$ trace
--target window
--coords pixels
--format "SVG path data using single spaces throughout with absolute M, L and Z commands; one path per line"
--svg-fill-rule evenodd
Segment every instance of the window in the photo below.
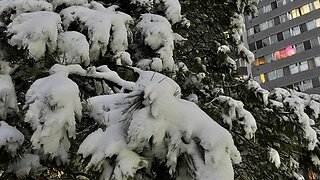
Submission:
M 301 33 L 308 31 L 307 30 L 306 24 L 304 23 L 300 25 L 300 29 Z
M 256 33 L 260 32 L 260 29 L 258 25 L 257 25 L 255 26 L 254 27 L 254 33 Z
M 275 1 L 271 3 L 271 7 L 273 11 L 275 9 L 279 6 L 277 6 L 277 2 Z
M 297 35 L 301 34 L 300 27 L 298 26 L 294 27 L 292 29 L 292 34 L 293 36 L 297 36 Z
M 253 28 L 249 28 L 248 30 L 247 28 L 247 32 L 248 36 L 250 36 L 254 34 L 254 29 Z
M 286 0 L 277 0 L 277 4 L 279 6 L 277 7 L 282 6 L 286 4 Z
M 308 62 L 306 61 L 301 61 L 303 62 L 296 63 L 289 66 L 290 72 L 290 74 L 295 74 L 299 72 L 305 71 L 309 69 Z
M 270 36 L 270 44 L 274 44 L 275 43 L 279 41 L 277 40 L 281 41 L 279 40 L 281 39 L 282 41 L 283 37 L 281 32 L 282 40 L 281 38 L 277 37 L 277 35 L 274 35 Z
M 319 18 L 315 20 L 316 22 L 316 26 L 319 27 L 320 27 L 320 18 Z
M 276 39 L 275 43 L 278 41 L 276 40 L 281 41 L 283 40 L 283 36 L 282 32 L 281 32 L 276 35 L 278 36 L 274 35 L 274 36 L 276 36 L 275 39 L 276 37 L 275 41 Z M 273 44 L 272 39 L 272 35 L 271 38 L 271 44 Z
M 280 24 L 280 20 L 279 16 L 278 16 L 274 18 L 274 24 L 276 25 Z
M 269 46 L 270 44 L 270 42 L 269 37 L 262 40 L 263 47 Z
M 262 83 L 260 77 L 261 76 L 257 76 L 253 77 L 253 80 L 259 83 L 260 85 Z
M 265 8 L 263 9 L 264 11 L 264 13 L 270 12 L 272 9 L 272 8 L 271 4 L 269 4 L 263 7 Z
M 262 83 L 265 83 L 266 81 L 265 74 L 260 74 L 260 78 Z
M 299 72 L 299 67 L 297 63 L 295 64 L 293 64 L 289 66 L 290 72 L 290 74 L 295 74 Z
M 255 43 L 250 43 L 249 46 L 249 50 L 252 51 L 256 50 Z
M 266 63 L 269 63 L 273 61 L 274 59 L 272 54 L 268 54 L 264 56 Z
M 317 67 L 319 67 L 320 65 L 320 56 L 314 58 L 316 68 Z
M 289 46 L 284 50 L 286 50 L 286 54 L 287 56 L 291 56 L 295 54 L 295 51 L 294 47 L 290 45 L 291 46 Z
M 282 23 L 283 23 L 287 21 L 288 21 L 288 14 L 286 13 L 284 14 L 283 14 L 279 16 L 281 24 Z
M 268 29 L 268 25 L 267 22 L 262 22 L 264 23 L 259 24 L 260 31 L 262 31 Z
M 301 91 L 305 91 L 305 90 L 313 88 L 313 85 L 311 79 L 309 80 L 301 81 L 299 87 L 299 88 Z
M 314 4 L 315 9 L 319 9 L 320 7 L 320 1 L 319 0 L 315 0 L 313 4 Z
M 250 13 L 246 15 L 246 18 L 249 22 L 252 18 L 252 17 L 251 13 Z
M 256 47 L 257 49 L 261 49 L 263 47 L 262 42 L 262 40 L 258 40 L 256 43 Z
M 268 78 L 270 81 L 275 79 L 280 78 L 284 76 L 283 69 L 281 68 L 276 70 L 275 70 L 267 73 Z
M 300 52 L 304 51 L 304 45 L 301 41 L 301 43 L 299 43 L 295 45 L 296 53 L 300 53 Z
M 295 9 L 291 11 L 291 19 L 292 19 L 296 18 L 300 16 L 300 13 L 299 9 Z
M 301 15 L 302 15 L 306 14 L 310 12 L 309 4 L 307 4 L 301 7 L 300 8 Z
M 267 23 L 268 24 L 268 28 L 270 28 L 274 26 L 274 20 L 272 19 L 270 20 L 268 20 Z
M 320 46 L 319 45 L 319 41 L 318 37 L 310 40 L 311 44 L 312 49 L 314 47 Z
M 304 46 L 304 49 L 307 50 L 311 49 L 311 45 L 310 40 L 306 40 L 308 41 L 303 42 Z
M 281 59 L 280 51 L 277 51 L 273 53 L 274 59 L 274 60 L 278 60 Z
M 300 71 L 305 71 L 309 69 L 307 61 L 302 61 L 301 63 L 300 61 L 299 68 L 300 66 Z
M 289 30 L 287 30 L 283 32 L 283 35 L 284 39 L 287 39 L 291 37 L 291 31 Z
M 280 59 L 288 57 L 287 56 L 286 51 L 287 50 L 283 49 L 281 50 L 280 51 Z
M 314 20 L 307 22 L 306 25 L 308 31 L 313 29 L 316 28 L 316 24 Z
M 265 59 L 262 55 L 262 57 L 260 57 L 257 59 L 252 63 L 253 67 L 257 67 L 261 65 L 265 64 Z

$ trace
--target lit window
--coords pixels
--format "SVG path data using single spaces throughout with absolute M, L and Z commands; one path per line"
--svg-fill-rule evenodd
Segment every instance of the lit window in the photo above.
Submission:
M 286 48 L 286 52 L 287 56 L 291 56 L 295 54 L 295 48 L 294 50 L 293 46 L 289 45 L 291 46 L 289 46 Z
M 316 22 L 316 26 L 319 27 L 320 27 L 320 18 L 319 18 L 315 20 Z
M 286 52 L 286 51 L 287 50 L 284 49 L 280 50 L 280 56 L 281 60 L 282 58 L 286 58 L 287 57 Z
M 292 19 L 296 18 L 300 16 L 300 12 L 299 9 L 295 9 L 291 11 L 291 17 Z
M 262 83 L 265 83 L 266 81 L 265 74 L 260 74 L 260 78 Z
M 319 9 L 320 7 L 320 1 L 319 0 L 315 0 L 313 4 L 314 4 L 315 9 Z
M 301 34 L 300 27 L 298 26 L 294 27 L 292 29 L 292 35 L 295 36 Z
M 313 29 L 316 28 L 316 24 L 314 20 L 307 22 L 306 25 L 308 31 Z
M 301 7 L 300 8 L 301 15 L 302 15 L 306 14 L 310 12 L 309 4 L 307 4 Z
M 279 60 L 281 58 L 280 53 L 280 51 L 276 51 L 275 53 L 274 51 L 274 58 L 275 60 Z

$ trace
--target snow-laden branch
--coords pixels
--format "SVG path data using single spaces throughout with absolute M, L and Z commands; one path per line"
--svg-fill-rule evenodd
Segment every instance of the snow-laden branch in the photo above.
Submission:
M 17 150 L 22 144 L 24 140 L 24 135 L 18 130 L 16 128 L 9 125 L 5 122 L 4 121 L 0 121 L 0 148 L 4 146 L 6 151 L 14 155 L 15 155 Z
M 30 57 L 37 59 L 43 57 L 46 51 L 52 52 L 56 50 L 57 44 L 58 33 L 61 28 L 61 20 L 59 15 L 53 12 L 45 11 L 39 11 L 37 12 L 25 13 L 21 14 L 13 20 L 14 21 L 7 26 L 7 34 L 12 36 L 8 41 L 9 44 L 13 46 L 18 46 L 18 49 L 23 48 L 28 50 Z
M 178 163 L 178 158 L 185 154 L 191 155 L 197 179 L 207 179 L 207 177 L 215 179 L 233 179 L 233 172 L 231 160 L 237 163 L 241 161 L 240 155 L 233 143 L 232 137 L 229 132 L 220 126 L 206 114 L 195 104 L 179 98 L 180 88 L 172 79 L 156 72 L 144 71 L 134 68 L 139 75 L 139 79 L 135 82 L 137 86 L 131 93 L 126 93 L 93 97 L 88 100 L 91 108 L 91 116 L 97 121 L 106 125 L 107 127 L 105 131 L 100 129 L 89 135 L 81 145 L 78 152 L 85 157 L 92 156 L 87 168 L 95 166 L 99 169 L 104 167 L 103 178 L 110 178 L 120 179 L 137 176 L 137 170 L 146 167 L 148 163 L 152 163 L 155 158 L 166 163 L 166 165 L 170 170 L 170 174 L 183 179 L 188 178 L 183 175 L 176 174 L 177 169 L 182 168 L 187 168 Z M 117 156 L 115 162 L 117 168 L 112 171 L 109 168 L 113 156 Z M 129 162 L 134 162 L 125 166 L 121 162 L 121 160 Z M 101 139 L 101 141 L 96 141 L 96 139 Z

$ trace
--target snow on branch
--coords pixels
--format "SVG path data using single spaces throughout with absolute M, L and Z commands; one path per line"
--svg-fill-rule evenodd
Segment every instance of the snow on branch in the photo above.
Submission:
M 17 17 L 7 26 L 7 30 L 6 32 L 8 36 L 12 36 L 8 41 L 9 44 L 13 46 L 18 46 L 19 50 L 21 48 L 28 49 L 29 56 L 36 59 L 43 57 L 46 51 L 52 52 L 56 50 L 57 43 L 58 33 L 61 28 L 60 23 L 61 25 L 61 20 L 59 15 L 53 12 L 45 11 L 39 11 L 37 12 L 25 13 L 21 14 Z
M 215 179 L 233 179 L 232 161 L 238 164 L 241 160 L 240 155 L 233 143 L 230 133 L 219 125 L 206 114 L 194 103 L 180 99 L 180 87 L 171 79 L 159 73 L 149 71 L 145 71 L 135 68 L 133 69 L 140 75 L 132 92 L 93 97 L 88 100 L 91 108 L 91 116 L 98 122 L 105 124 L 107 127 L 105 131 L 99 129 L 88 136 L 77 151 L 85 157 L 92 156 L 87 168 L 94 166 L 99 170 L 104 169 L 103 178 L 109 178 L 120 179 L 137 176 L 137 170 L 147 167 L 147 164 L 153 162 L 155 157 L 166 164 L 169 169 L 169 173 L 173 176 L 179 177 L 180 175 L 176 172 L 178 168 L 186 168 L 176 160 L 184 154 L 191 155 L 197 179 L 207 179 L 207 177 Z M 115 170 L 109 168 L 111 163 L 116 163 Z M 116 158 L 115 162 L 111 159 L 114 155 Z M 125 162 L 133 162 L 128 164 L 122 164 Z M 184 178 L 181 174 L 180 178 Z
M 0 147 L 5 147 L 5 150 L 11 154 L 15 155 L 17 150 L 22 144 L 24 140 L 24 135 L 18 130 L 16 128 L 9 125 L 5 122 L 4 121 L 0 121 Z
M 16 69 L 10 67 L 8 62 L 0 61 L 0 119 L 6 119 L 7 115 L 13 112 L 17 112 L 19 111 L 18 107 L 16 94 L 14 85 L 12 81 L 12 79 L 10 75 L 14 70 L 12 69 Z
M 230 97 L 220 95 L 220 96 L 214 99 L 213 102 L 219 104 L 223 107 L 222 114 L 223 121 L 229 125 L 230 129 L 232 128 L 232 122 L 235 120 L 239 120 L 236 122 L 242 124 L 245 132 L 245 136 L 247 139 L 251 139 L 254 135 L 257 129 L 256 121 L 252 114 L 248 111 L 243 108 L 244 104 L 240 101 L 234 99 Z
M 154 50 L 157 50 L 156 53 L 162 61 L 162 63 L 154 62 L 159 59 L 152 59 L 149 66 L 154 70 L 158 70 L 160 71 L 164 69 L 173 70 L 174 66 L 173 54 L 174 46 L 174 41 L 181 41 L 186 40 L 178 34 L 173 32 L 171 28 L 171 24 L 169 22 L 166 18 L 159 15 L 153 14 L 143 14 L 140 21 L 137 26 L 140 30 L 144 38 L 144 43 Z M 145 61 L 141 64 L 145 65 Z
M 45 11 L 52 11 L 53 9 L 52 5 L 46 1 L 44 0 L 1 0 L 0 3 L 0 14 L 2 17 L 6 13 L 10 14 L 10 20 L 12 20 L 14 19 L 21 14 L 26 12 Z
M 82 108 L 77 84 L 72 81 L 63 73 L 56 73 L 45 78 L 39 79 L 32 84 L 26 95 L 26 103 L 25 108 L 28 108 L 25 119 L 25 122 L 29 123 L 34 131 L 31 140 L 34 149 L 41 149 L 52 158 L 56 158 L 62 162 L 66 162 L 68 158 L 68 152 L 70 145 L 68 138 L 75 138 L 76 132 L 75 122 L 76 118 L 80 119 L 82 114 Z
M 58 50 L 60 55 L 60 59 L 59 60 L 61 64 L 79 64 L 83 62 L 86 67 L 90 64 L 89 51 L 89 44 L 86 39 L 86 37 L 82 34 L 78 32 L 74 31 L 68 31 L 66 32 L 60 33 L 58 39 Z
M 78 22 L 81 30 L 87 30 L 88 34 L 87 35 L 89 39 L 90 49 L 90 59 L 95 60 L 101 55 L 105 54 L 109 45 L 113 53 L 121 52 L 126 50 L 128 46 L 128 37 L 131 31 L 126 27 L 133 21 L 130 16 L 124 13 L 115 10 L 117 6 L 112 6 L 108 8 L 104 8 L 102 4 L 93 1 L 85 7 L 86 6 L 72 6 L 62 10 L 60 13 L 62 17 L 64 29 L 67 30 L 71 23 Z

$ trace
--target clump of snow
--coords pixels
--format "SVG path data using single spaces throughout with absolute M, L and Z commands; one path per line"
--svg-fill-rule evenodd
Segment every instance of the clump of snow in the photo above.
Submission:
M 52 5 L 46 1 L 44 0 L 1 0 L 0 3 L 0 14 L 2 17 L 6 13 L 10 14 L 10 20 L 12 20 L 16 18 L 18 16 L 23 13 L 29 12 L 42 11 L 52 11 L 53 9 Z
M 167 19 L 159 15 L 153 14 L 143 14 L 140 21 L 137 26 L 140 30 L 144 38 L 144 43 L 154 50 L 157 50 L 156 53 L 162 61 L 162 69 L 173 70 L 174 66 L 173 54 L 174 44 L 175 41 L 180 41 L 185 40 L 179 34 L 173 33 L 172 28 L 171 30 L 171 25 Z M 150 62 L 152 64 L 155 60 L 157 65 L 153 65 L 156 69 L 153 70 L 159 70 L 161 66 L 160 65 L 159 59 L 155 59 Z
M 245 137 L 249 139 L 251 139 L 254 135 L 257 129 L 256 121 L 251 113 L 243 108 L 244 104 L 240 101 L 234 100 L 233 98 L 225 96 L 220 95 L 220 96 L 214 99 L 213 102 L 218 102 L 216 103 L 222 104 L 224 110 L 222 110 L 222 117 L 225 123 L 229 124 L 230 130 L 232 127 L 232 123 L 234 120 L 238 120 L 237 122 L 243 125 L 243 126 L 245 133 Z
M 315 166 L 320 167 L 320 160 L 318 156 L 314 154 L 311 155 L 311 160 Z
M 9 125 L 4 121 L 0 121 L 0 147 L 5 147 L 5 150 L 11 154 L 15 155 L 17 150 L 22 144 L 24 140 L 24 135 L 18 130 L 16 128 Z
M 268 103 L 268 98 L 270 94 L 269 91 L 266 90 L 262 88 L 261 87 L 257 82 L 253 80 L 249 80 L 247 84 L 246 85 L 248 89 L 254 91 L 254 92 L 256 96 L 257 97 L 258 97 L 263 101 L 264 105 L 267 105 Z
M 13 112 L 15 112 L 19 111 L 17 101 L 17 99 L 14 86 L 10 75 L 1 75 L 0 73 L 0 119 L 6 119 L 7 115 Z
M 226 45 L 221 45 L 223 46 L 219 46 L 217 51 L 218 53 L 221 52 L 225 54 L 229 53 L 230 52 L 230 48 Z
M 88 66 L 90 64 L 89 51 L 89 44 L 86 39 L 86 37 L 82 34 L 78 32 L 74 31 L 69 31 L 61 33 L 60 32 L 58 39 L 58 50 L 61 55 L 60 56 L 60 63 L 63 64 L 77 64 L 84 63 L 85 66 Z
M 12 172 L 19 178 L 21 178 L 28 175 L 36 173 L 41 169 L 40 159 L 38 155 L 32 154 L 24 154 L 20 160 L 14 163 L 9 165 L 8 170 L 8 172 Z
M 93 97 L 88 100 L 92 110 L 90 115 L 99 122 L 105 123 L 107 127 L 105 131 L 100 129 L 92 133 L 81 145 L 78 152 L 85 157 L 92 156 L 87 168 L 89 168 L 93 165 L 99 169 L 104 168 L 103 174 L 103 178 L 125 179 L 136 175 L 138 169 L 144 168 L 156 158 L 164 162 L 172 175 L 176 173 L 177 159 L 183 154 L 187 152 L 192 158 L 196 171 L 196 179 L 233 179 L 232 161 L 238 164 L 241 160 L 240 154 L 235 147 L 231 136 L 229 132 L 220 126 L 201 110 L 198 106 L 191 102 L 180 99 L 180 87 L 171 79 L 161 74 L 150 71 L 143 71 L 136 68 L 132 68 L 139 74 L 139 78 L 136 82 L 132 92 Z M 110 169 L 110 163 L 115 163 L 116 163 L 115 169 Z M 116 156 L 115 162 L 110 159 L 114 156 Z M 205 150 L 202 152 L 197 150 L 200 148 Z
M 75 138 L 76 133 L 75 131 L 76 117 L 80 120 L 82 113 L 82 108 L 77 84 L 67 78 L 67 74 L 61 73 L 59 72 L 44 78 L 39 79 L 32 84 L 26 95 L 26 106 L 28 109 L 24 122 L 28 122 L 35 131 L 31 137 L 31 141 L 34 149 L 43 149 L 44 152 L 50 154 L 51 158 L 55 158 L 56 157 L 63 162 L 66 162 L 68 157 L 68 152 L 70 145 L 68 138 Z
M 275 164 L 276 168 L 279 168 L 281 163 L 279 154 L 275 149 L 271 148 L 269 148 L 269 160 L 270 162 Z
M 295 172 L 294 171 L 293 176 L 296 180 L 305 180 L 304 176 L 302 174 Z
M 29 53 L 30 57 L 38 59 L 44 56 L 47 49 L 50 52 L 52 52 L 56 49 L 57 43 L 58 33 L 61 28 L 60 24 L 61 20 L 59 15 L 53 12 L 43 11 L 39 11 L 37 12 L 25 13 L 21 14 L 13 20 L 14 21 L 7 26 L 7 34 L 12 36 L 8 41 L 9 44 L 13 46 L 18 46 L 18 48 L 27 48 Z
M 122 52 L 118 52 L 114 57 L 116 61 L 116 64 L 119 65 L 130 65 L 130 67 L 133 63 L 131 59 L 131 57 L 129 53 L 124 51 Z
M 121 52 L 126 50 L 128 46 L 129 29 L 126 27 L 132 22 L 132 18 L 128 15 L 124 13 L 115 10 L 116 6 L 112 6 L 108 8 L 104 8 L 102 4 L 92 1 L 87 7 L 81 6 L 73 6 L 63 9 L 60 13 L 62 17 L 65 30 L 67 30 L 72 22 L 80 22 L 79 27 L 83 30 L 87 29 L 89 39 L 90 49 L 90 59 L 95 60 L 101 55 L 105 54 L 109 45 L 111 49 L 114 53 Z
M 80 5 L 86 4 L 89 2 L 86 0 L 46 0 L 49 2 L 53 5 L 53 9 L 56 9 L 58 6 L 63 5 L 69 6 Z

